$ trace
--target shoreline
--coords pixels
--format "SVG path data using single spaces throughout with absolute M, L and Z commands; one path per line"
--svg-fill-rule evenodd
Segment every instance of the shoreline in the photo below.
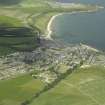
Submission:
M 45 39 L 52 40 L 54 39 L 51 37 L 53 30 L 52 32 L 51 26 L 54 20 L 55 19 L 59 16 L 67 14 L 71 14 L 82 13 L 87 13 L 96 12 L 98 10 L 89 10 L 87 11 L 78 11 L 80 12 L 74 11 L 70 13 L 65 13 L 65 12 L 63 13 L 59 13 L 51 17 L 50 21 L 48 23 L 47 28 L 46 32 L 47 30 L 47 36 L 45 36 Z M 96 52 L 98 52 L 100 51 L 96 48 L 90 46 L 86 44 L 81 43 L 82 46 L 88 48 L 86 49 L 90 49 Z
M 51 30 L 51 26 L 53 22 L 57 17 L 63 15 L 68 14 L 72 15 L 70 14 L 83 13 L 88 13 L 95 12 L 100 8 L 98 8 L 94 10 L 82 11 L 74 11 L 70 13 L 69 11 L 69 13 L 63 12 L 64 13 L 59 13 L 51 17 L 49 22 L 48 23 L 46 31 L 48 31 L 46 33 L 48 34 L 44 37 L 47 39 L 53 40 L 52 39 L 51 35 L 53 31 Z
M 85 44 L 81 43 L 80 44 L 81 46 L 85 48 L 89 49 L 96 52 L 99 52 L 99 50 L 95 48 Z
M 51 36 L 52 33 L 51 26 L 53 22 L 56 18 L 57 17 L 64 14 L 60 13 L 57 13 L 59 14 L 52 16 L 49 22 L 48 21 L 47 30 L 47 34 L 46 38 L 48 39 L 52 39 Z

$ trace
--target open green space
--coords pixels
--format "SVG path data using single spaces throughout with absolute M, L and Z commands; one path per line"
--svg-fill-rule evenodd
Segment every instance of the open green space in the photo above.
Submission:
M 19 27 L 23 26 L 22 21 L 16 18 L 8 16 L 0 16 L 0 27 Z
M 105 103 L 105 68 L 103 67 L 91 67 L 89 68 L 79 69 L 63 80 L 56 86 L 48 91 L 44 93 L 33 101 L 30 105 L 104 105 Z
M 23 102 L 27 100 L 43 89 L 45 85 L 44 83 L 37 79 L 34 79 L 31 75 L 27 74 L 19 76 L 18 76 L 15 78 L 7 80 L 4 80 L 0 81 L 0 105 L 19 105 Z
M 26 27 L 25 27 L 19 19 L 7 16 L 0 16 L 0 56 L 4 55 L 2 56 L 18 51 L 30 51 L 34 50 L 37 46 L 38 45 L 37 40 L 37 32 L 36 34 L 35 29 L 33 30 L 32 28 Z
M 11 53 L 19 51 L 19 52 L 24 51 L 33 51 L 37 46 L 36 42 L 34 41 L 36 41 L 34 37 L 0 37 L 0 56 L 5 56 Z

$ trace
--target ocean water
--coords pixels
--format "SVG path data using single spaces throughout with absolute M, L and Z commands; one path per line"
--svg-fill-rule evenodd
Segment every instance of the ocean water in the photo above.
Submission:
M 54 20 L 52 24 L 53 38 L 56 38 L 64 41 L 68 43 L 83 43 L 89 45 L 98 49 L 103 50 L 105 51 L 105 9 L 99 11 L 98 12 L 90 13 L 83 13 L 69 14 L 65 14 L 58 17 Z M 98 4 L 104 6 L 105 6 L 105 0 L 58 0 L 56 1 L 63 2 L 70 2 L 79 3 L 94 4 Z

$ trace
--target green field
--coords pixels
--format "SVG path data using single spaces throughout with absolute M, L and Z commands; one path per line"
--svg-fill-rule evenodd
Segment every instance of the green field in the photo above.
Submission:
M 27 28 L 29 27 L 24 26 L 24 23 L 23 25 L 20 19 L 19 21 L 19 19 L 7 16 L 0 16 L 0 56 L 4 55 L 2 56 L 18 51 L 33 51 L 37 46 L 38 45 L 37 40 L 37 34 L 34 32 L 36 31 L 34 28 L 34 30 L 31 28 Z
M 34 100 L 30 105 L 105 105 L 105 68 L 101 67 L 89 67 L 91 68 L 81 69 L 80 69 L 76 71 L 69 76 L 65 79 L 61 81 L 58 85 L 43 94 L 39 97 Z
M 35 37 L 30 37 L 32 36 L 28 37 L 0 37 L 0 56 L 5 56 L 11 53 L 19 51 L 19 52 L 24 51 L 31 51 L 35 50 L 35 48 L 39 45 L 34 41 L 36 41 Z
M 0 16 L 0 27 L 8 27 L 6 26 L 11 27 L 20 27 L 24 25 L 23 23 L 22 25 L 22 21 L 16 18 L 7 16 Z
M 13 53 L 19 51 L 31 51 L 36 50 L 34 49 L 38 46 L 37 45 L 35 42 L 34 37 L 26 37 L 20 38 L 22 37 L 18 38 L 20 37 L 16 38 L 12 37 L 11 38 L 7 37 L 1 37 L 0 40 L 1 41 L 0 44 L 0 56 L 5 56 L 11 53 Z M 3 41 L 5 42 L 2 42 Z
M 32 76 L 27 74 L 24 74 L 26 75 L 15 77 L 17 78 L 6 80 L 0 81 L 0 105 L 19 105 L 23 102 L 30 98 L 37 93 L 44 88 L 45 84 L 44 86 L 44 83 L 37 79 L 32 78 Z

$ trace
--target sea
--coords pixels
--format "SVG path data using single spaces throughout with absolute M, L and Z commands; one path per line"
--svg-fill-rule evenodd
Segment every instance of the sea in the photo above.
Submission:
M 103 9 L 96 12 L 90 13 L 82 13 L 68 14 L 64 14 L 57 17 L 56 18 L 53 22 L 51 26 L 52 32 L 53 30 L 52 36 L 53 38 L 58 39 L 67 43 L 74 44 L 82 43 L 98 49 L 101 50 L 105 51 L 105 9 Z M 68 3 L 75 3 L 94 4 L 98 5 L 103 6 L 105 7 L 105 0 L 56 0 L 57 2 Z

